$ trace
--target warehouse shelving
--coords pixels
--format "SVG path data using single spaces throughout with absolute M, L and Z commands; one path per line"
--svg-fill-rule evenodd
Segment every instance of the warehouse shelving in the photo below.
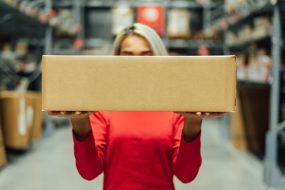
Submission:
M 0 0 L 0 30 L 1 38 L 4 42 L 8 42 L 11 44 L 12 52 L 13 53 L 14 46 L 20 41 L 25 41 L 29 47 L 27 54 L 33 54 L 36 58 L 37 67 L 33 73 L 29 74 L 28 79 L 31 85 L 33 90 L 40 90 L 41 86 L 40 76 L 41 74 L 41 54 L 53 54 L 53 39 L 55 31 L 59 31 L 63 29 L 68 32 L 72 27 L 69 28 L 63 27 L 63 24 L 59 22 L 57 16 L 52 14 L 53 2 L 52 0 L 41 0 L 19 1 L 6 1 Z M 49 135 L 53 132 L 54 124 L 45 112 L 45 126 L 44 137 Z M 78 14 L 80 14 L 80 1 L 74 0 L 72 3 L 72 8 L 74 8 L 76 23 L 80 23 Z M 70 6 L 66 4 L 58 4 L 55 6 L 61 6 L 61 8 Z M 14 78 L 18 80 L 20 76 L 15 73 Z M 79 37 L 79 33 L 76 33 L 73 38 Z M 0 61 L 4 61 L 2 55 L 0 55 Z M 23 77 L 27 78 L 25 74 Z M 13 56 L 17 58 L 17 55 Z
M 53 7 L 60 8 L 72 8 L 73 7 L 73 3 L 71 1 L 65 2 L 67 1 L 64 2 L 56 1 L 54 2 L 53 3 Z
M 186 48 L 192 49 L 196 49 L 201 46 L 204 45 L 205 45 L 210 48 L 222 49 L 223 48 L 222 43 L 221 41 L 205 40 L 175 40 L 165 39 L 163 41 L 167 48 L 172 49 L 188 49 Z M 86 46 L 93 47 L 99 47 L 105 45 L 112 45 L 113 41 L 113 39 L 107 39 L 100 38 L 96 39 L 86 39 Z
M 6 34 L 17 36 L 35 37 L 35 36 L 39 37 L 43 37 L 45 33 L 45 29 L 49 26 L 47 25 L 49 24 L 41 22 L 37 17 L 34 17 L 30 16 L 23 12 L 11 6 L 4 2 L 0 1 L 0 32 Z M 35 30 L 30 30 L 32 28 Z
M 82 18 L 82 5 L 81 1 L 76 0 L 64 1 L 57 1 L 51 0 L 50 10 L 53 10 L 56 16 L 54 17 L 59 17 L 57 13 L 61 10 L 64 10 L 69 11 L 72 15 L 69 17 L 65 19 L 61 18 L 60 22 L 66 23 L 65 24 L 61 31 L 52 29 L 51 29 L 50 33 L 52 34 L 47 35 L 47 41 L 49 41 L 50 45 L 50 50 L 48 54 L 52 53 L 61 54 L 66 54 L 64 53 L 73 54 L 81 54 L 81 51 L 77 49 L 73 49 L 74 51 L 66 51 L 66 49 L 72 49 L 73 45 L 74 41 L 78 39 L 78 38 L 82 38 L 82 33 L 80 30 L 82 21 L 81 16 Z M 67 22 L 68 24 L 71 20 L 73 24 L 66 25 Z M 67 48 L 66 44 L 69 44 Z M 63 46 L 63 48 L 59 47 Z M 57 46 L 57 48 L 54 47 Z
M 250 86 L 254 88 L 265 85 L 270 87 L 270 109 L 268 110 L 269 116 L 269 130 L 266 136 L 264 164 L 264 180 L 268 187 L 276 187 L 285 185 L 285 176 L 278 164 L 278 152 L 279 146 L 278 141 L 279 135 L 285 128 L 285 121 L 282 121 L 280 114 L 280 108 L 282 89 L 283 88 L 282 83 L 283 68 L 281 58 L 281 53 L 283 46 L 284 35 L 282 38 L 282 30 L 281 15 L 285 10 L 285 4 L 283 0 L 275 1 L 264 0 L 260 1 L 247 1 L 250 2 L 255 2 L 258 4 L 251 4 L 249 3 L 244 6 L 239 7 L 234 13 L 227 13 L 213 20 L 213 25 L 207 28 L 207 31 L 224 34 L 229 31 L 236 31 L 246 24 L 251 23 L 254 18 L 261 15 L 268 15 L 272 18 L 273 30 L 272 35 L 265 36 L 260 38 L 235 44 L 225 45 L 224 53 L 228 54 L 234 50 L 243 51 L 252 44 L 265 43 L 271 47 L 272 65 L 272 82 L 268 83 L 264 83 L 247 81 L 239 81 L 239 84 Z
M 184 49 L 191 48 L 196 49 L 201 46 L 204 45 L 205 45 L 209 48 L 223 49 L 222 43 L 221 41 L 205 40 L 172 40 L 166 39 L 165 41 L 164 39 L 164 44 L 165 44 L 167 48 L 173 49 L 175 48 L 179 49 L 180 48 Z
M 214 7 L 217 5 L 214 3 L 201 4 L 194 1 L 190 1 L 180 0 L 182 1 L 176 0 L 172 1 L 166 0 L 168 1 L 157 1 L 151 2 L 143 1 L 145 2 L 135 1 L 131 1 L 127 3 L 130 7 L 136 7 L 142 4 L 142 3 L 147 4 L 158 4 L 162 5 L 167 8 L 197 8 L 210 7 Z M 85 4 L 86 7 L 96 7 L 103 8 L 101 7 L 110 8 L 116 6 L 117 1 L 108 1 L 97 0 L 93 1 L 89 1 L 86 3 Z
M 227 13 L 219 18 L 219 17 L 214 21 L 208 29 L 208 30 L 216 32 L 223 32 L 227 30 L 231 30 L 235 28 L 239 28 L 242 25 L 250 20 L 254 17 L 260 14 L 268 13 L 272 13 L 272 9 L 273 7 L 272 3 L 269 3 L 272 1 L 266 0 L 262 0 L 258 2 L 255 2 L 258 4 L 246 4 L 242 6 L 241 6 L 233 13 Z M 217 14 L 221 14 L 222 11 L 219 9 L 215 11 L 219 13 Z
M 265 35 L 267 36 L 259 37 L 259 38 L 246 41 L 238 43 L 233 44 L 229 44 L 227 45 L 229 49 L 243 49 L 249 46 L 250 45 L 262 42 L 265 42 L 269 44 L 271 43 L 271 35 Z
M 82 5 L 84 14 L 83 23 L 83 31 L 84 41 L 85 47 L 91 47 L 98 48 L 102 45 L 111 45 L 113 40 L 110 36 L 112 36 L 111 32 L 111 9 L 123 2 L 117 1 L 96 1 L 88 1 Z M 217 3 L 200 4 L 194 1 L 154 1 L 150 2 L 146 1 L 141 2 L 139 1 L 132 1 L 126 2 L 126 0 L 123 4 L 135 10 L 138 6 L 145 5 L 154 5 L 156 4 L 164 6 L 164 14 L 166 23 L 165 26 L 167 26 L 168 15 L 168 11 L 173 8 L 179 8 L 186 9 L 193 12 L 195 15 L 193 30 L 193 35 L 205 29 L 210 24 L 210 20 L 211 16 L 208 10 L 218 5 Z M 162 38 L 167 48 L 173 52 L 191 54 L 197 54 L 197 50 L 202 46 L 204 46 L 209 49 L 213 53 L 214 50 L 216 54 L 221 54 L 223 47 L 221 41 L 204 38 L 198 40 L 193 36 L 189 39 L 171 39 L 167 37 L 167 34 L 163 34 Z M 97 23 L 100 28 L 100 33 L 96 28 L 92 28 L 91 23 L 94 27 Z M 104 26 L 101 26 L 101 21 L 104 17 Z M 200 19 L 200 22 L 197 20 Z M 95 21 L 95 17 L 97 18 Z

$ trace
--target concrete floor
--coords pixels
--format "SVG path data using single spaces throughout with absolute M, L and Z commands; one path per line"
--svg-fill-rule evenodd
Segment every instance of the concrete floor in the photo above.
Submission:
M 75 167 L 73 153 L 73 145 L 71 137 L 71 129 L 66 127 L 61 129 L 56 130 L 54 134 L 49 138 L 45 138 L 30 151 L 5 167 L 0 173 L 0 189 L 3 190 L 58 190 L 66 189 L 71 190 L 85 189 L 102 190 L 102 175 L 92 182 L 88 182 L 80 178 Z M 199 174 L 195 181 L 189 184 L 182 184 L 175 178 L 176 189 L 181 190 L 192 189 L 207 190 L 211 189 L 228 190 L 263 190 L 267 189 L 262 181 L 262 163 L 258 161 L 246 153 L 240 153 L 233 148 L 221 138 L 222 130 L 221 123 L 216 120 L 210 120 L 203 123 L 202 149 L 203 159 L 203 164 Z

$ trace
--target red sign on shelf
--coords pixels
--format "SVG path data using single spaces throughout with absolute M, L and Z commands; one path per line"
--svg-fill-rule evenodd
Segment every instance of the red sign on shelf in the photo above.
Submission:
M 163 35 L 164 33 L 165 24 L 164 19 L 164 7 L 160 5 L 142 5 L 137 8 L 137 22 L 148 25 L 149 26 L 153 28 L 159 35 Z

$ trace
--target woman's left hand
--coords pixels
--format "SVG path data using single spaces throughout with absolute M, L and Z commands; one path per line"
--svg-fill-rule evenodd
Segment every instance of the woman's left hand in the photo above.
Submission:
M 201 131 L 202 121 L 205 118 L 211 118 L 224 117 L 225 113 L 217 112 L 175 112 L 184 116 L 184 123 L 183 132 L 184 140 L 188 142 L 192 141 L 200 132 Z

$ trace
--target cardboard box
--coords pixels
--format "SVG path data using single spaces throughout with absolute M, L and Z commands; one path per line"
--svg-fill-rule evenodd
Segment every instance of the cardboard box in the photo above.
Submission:
M 1 123 L 0 121 L 0 169 L 5 165 L 7 161 L 6 160 L 6 155 L 4 145 L 3 135 Z M 1 122 L 1 117 L 0 120 Z
M 239 150 L 243 151 L 247 150 L 247 146 L 246 135 L 245 131 L 244 120 L 242 112 L 240 105 L 239 99 L 237 97 L 237 109 L 235 113 L 231 113 L 230 116 L 230 138 L 233 145 L 233 146 Z
M 4 145 L 0 146 L 0 168 L 1 168 L 5 165 L 6 165 L 7 160 L 6 159 L 6 155 L 4 146 L 2 146 Z
M 247 146 L 249 151 L 254 154 L 259 158 L 263 158 L 265 154 L 266 136 L 268 129 L 269 131 L 270 99 L 270 90 L 271 86 L 265 83 L 263 84 L 258 84 L 240 81 L 238 84 L 238 92 L 244 121 L 246 138 L 247 140 Z
M 3 129 L 4 143 L 6 147 L 16 149 L 23 149 L 27 148 L 30 144 L 30 132 L 31 134 L 33 116 L 31 112 L 26 110 L 33 110 L 32 103 L 27 99 L 27 95 L 21 92 L 7 91 L 0 91 L 0 102 L 1 116 Z
M 235 111 L 236 87 L 236 56 L 138 56 L 56 56 L 48 55 L 43 57 L 42 85 L 43 89 L 42 100 L 44 111 L 95 111 L 99 110 L 142 111 L 197 111 L 220 112 L 231 112 Z
M 3 146 L 4 145 L 3 132 L 2 131 L 1 118 L 0 119 L 0 146 Z

